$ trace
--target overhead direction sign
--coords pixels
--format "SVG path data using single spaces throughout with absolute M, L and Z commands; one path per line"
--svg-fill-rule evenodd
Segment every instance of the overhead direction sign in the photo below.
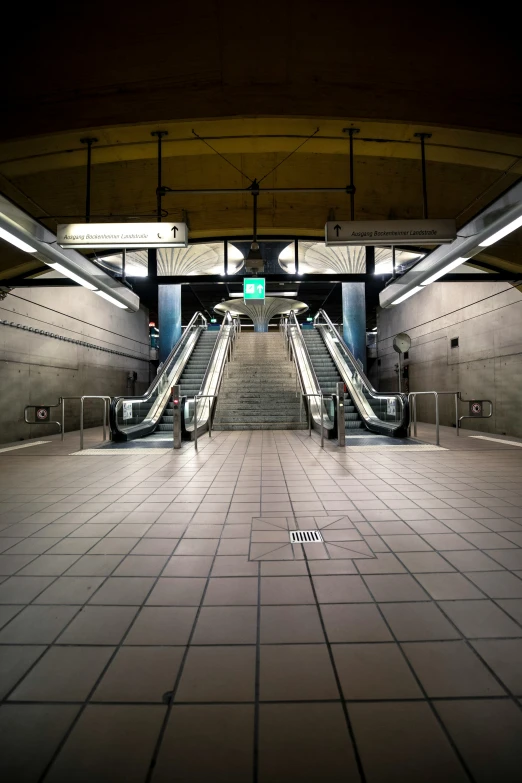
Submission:
M 58 226 L 57 241 L 60 247 L 101 249 L 122 248 L 149 248 L 188 247 L 188 232 L 186 223 L 156 222 L 146 223 L 110 223 L 66 224 Z
M 265 278 L 244 278 L 244 300 L 265 300 Z
M 325 226 L 325 242 L 326 246 L 333 245 L 437 245 L 453 242 L 456 237 L 456 225 L 454 219 L 435 219 L 433 220 L 399 220 L 377 221 L 328 221 Z

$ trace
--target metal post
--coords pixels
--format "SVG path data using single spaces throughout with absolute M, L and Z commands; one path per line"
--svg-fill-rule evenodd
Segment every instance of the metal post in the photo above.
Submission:
M 84 429 L 83 427 L 84 423 L 83 418 L 84 420 L 84 403 L 83 396 L 80 401 L 80 450 L 83 450 L 84 434 Z
M 309 437 L 311 437 L 312 425 L 312 416 L 311 411 L 310 396 L 307 396 L 308 404 L 308 415 L 309 433 Z
M 65 440 L 64 439 L 65 417 L 65 402 L 64 397 L 60 398 L 61 406 L 61 441 Z
M 321 391 L 320 398 L 320 404 L 321 426 L 321 447 L 323 450 L 324 446 L 324 426 L 323 405 L 323 395 Z
M 349 185 L 350 191 L 350 214 L 352 222 L 355 218 L 355 204 L 354 200 L 355 196 L 354 177 L 354 167 L 353 144 L 353 135 L 360 132 L 358 128 L 346 128 L 342 131 L 349 134 L 349 143 L 350 163 L 349 167 L 350 171 L 350 181 Z
M 424 133 L 415 133 L 414 136 L 420 139 L 421 149 L 422 182 L 423 200 L 423 218 L 428 219 L 428 206 L 427 193 L 426 170 L 425 145 L 425 140 L 431 137 L 432 134 L 428 133 Z
M 162 138 L 169 133 L 166 131 L 154 131 L 150 134 L 158 138 L 158 159 L 157 163 L 158 181 L 156 194 L 157 198 L 157 221 L 161 223 L 162 215 L 162 144 Z
M 395 247 L 393 244 L 392 249 L 392 279 L 394 279 L 396 275 L 396 254 Z
M 398 356 L 398 392 L 401 393 L 401 376 L 402 372 L 401 363 L 401 354 L 399 351 Z
M 417 437 L 417 395 L 415 395 L 413 399 L 413 404 L 414 424 L 414 437 Z
M 459 436 L 460 424 L 459 420 L 458 411 L 458 399 L 459 395 L 457 392 L 455 395 L 455 410 L 456 428 L 456 432 L 458 438 Z
M 104 397 L 103 402 L 103 440 L 105 443 L 106 439 L 106 400 Z
M 181 449 L 181 410 L 180 385 L 173 385 L 171 391 L 171 397 L 173 408 L 173 449 Z
M 224 241 L 224 275 L 227 276 L 228 274 L 228 241 L 226 238 Z
M 122 251 L 122 274 L 121 279 L 124 284 L 126 281 L 126 251 L 125 247 Z
M 197 422 L 197 394 L 194 398 L 194 441 L 195 449 L 197 452 L 198 448 L 198 443 Z
M 440 444 L 439 421 L 439 397 L 437 393 L 435 391 L 435 395 L 436 417 L 436 445 L 439 446 Z
M 299 420 L 301 424 L 302 422 L 303 402 L 303 396 L 301 393 L 300 398 L 300 418 Z
M 336 385 L 337 411 L 337 417 L 338 443 L 339 447 L 345 446 L 345 427 L 346 429 L 345 420 L 344 395 L 344 383 L 339 381 Z
M 87 145 L 87 167 L 86 190 L 86 203 L 85 216 L 86 224 L 90 222 L 91 183 L 91 170 L 92 148 L 92 144 L 97 142 L 98 138 L 81 138 L 80 142 Z
M 295 269 L 295 274 L 299 276 L 299 252 L 298 241 L 296 238 L 294 241 L 294 247 Z

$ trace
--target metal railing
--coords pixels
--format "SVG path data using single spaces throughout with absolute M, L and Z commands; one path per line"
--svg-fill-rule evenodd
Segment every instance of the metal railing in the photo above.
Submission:
M 80 398 L 80 450 L 83 450 L 84 436 L 84 401 L 88 399 L 98 399 L 103 400 L 103 441 L 106 441 L 106 426 L 111 400 L 111 396 L 95 395 L 85 395 Z M 65 398 L 69 400 L 74 398 Z
M 104 401 L 102 422 L 103 430 L 103 441 L 107 441 L 107 428 L 109 425 L 109 411 L 112 397 L 104 395 L 85 395 L 81 396 L 59 397 L 58 403 L 53 405 L 34 405 L 26 406 L 24 410 L 24 421 L 29 424 L 48 423 L 58 424 L 61 437 L 60 439 L 63 443 L 65 432 L 65 401 L 80 400 L 80 450 L 83 450 L 84 434 L 84 401 L 88 399 L 100 399 Z M 53 420 L 45 421 L 30 421 L 27 417 L 27 411 L 33 408 L 35 409 L 42 408 L 60 408 L 60 421 Z M 111 437 L 110 428 L 109 429 L 109 438 Z
M 433 395 L 435 402 L 435 417 L 436 439 L 436 445 L 440 446 L 440 426 L 439 397 L 446 395 L 451 395 L 454 397 L 455 411 L 455 423 L 457 438 L 460 434 L 460 422 L 464 419 L 473 419 L 478 420 L 492 417 L 493 409 L 493 404 L 491 400 L 481 400 L 481 402 L 487 402 L 490 407 L 489 414 L 485 416 L 469 415 L 463 415 L 459 417 L 458 406 L 459 402 L 469 403 L 474 401 L 463 398 L 460 391 L 421 391 L 417 392 L 410 392 L 408 396 L 410 403 L 410 420 L 408 428 L 408 435 L 411 435 L 412 425 L 413 427 L 413 436 L 417 438 L 417 397 L 425 395 Z

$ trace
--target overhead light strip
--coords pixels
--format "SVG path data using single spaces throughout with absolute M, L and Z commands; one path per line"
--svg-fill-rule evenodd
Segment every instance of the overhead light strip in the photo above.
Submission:
M 59 272 L 61 274 L 69 278 L 78 283 L 90 291 L 97 292 L 98 290 L 94 285 L 82 278 L 59 263 L 46 262 L 48 266 Z
M 519 217 L 511 222 L 506 226 L 495 233 L 491 236 L 479 243 L 479 247 L 486 247 L 490 246 L 517 229 L 522 226 L 522 216 Z
M 484 210 L 460 229 L 458 238 L 449 245 L 438 247 L 407 272 L 398 280 L 394 281 L 380 293 L 379 299 L 382 307 L 398 304 L 442 277 L 449 272 L 479 254 L 482 248 L 490 246 L 522 226 L 522 182 L 518 182 L 493 202 Z
M 453 261 L 448 264 L 421 283 L 421 287 L 427 286 L 442 277 L 450 271 L 462 265 L 467 259 L 459 257 Z
M 422 290 L 423 286 L 419 285 L 404 294 L 397 299 L 392 302 L 393 306 L 399 304 L 418 292 Z
M 11 232 L 4 229 L 0 227 L 0 238 L 3 239 L 16 247 L 21 250 L 28 253 L 32 253 L 36 252 L 36 248 L 33 247 L 24 241 L 20 239 Z

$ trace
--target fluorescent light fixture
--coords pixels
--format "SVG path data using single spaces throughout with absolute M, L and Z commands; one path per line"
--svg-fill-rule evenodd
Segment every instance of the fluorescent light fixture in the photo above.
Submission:
M 396 305 L 404 301 L 411 296 L 418 292 L 422 290 L 423 287 L 419 285 L 415 287 L 392 302 L 391 303 L 391 304 Z
M 463 264 L 467 259 L 459 257 L 453 261 L 448 264 L 444 267 L 436 272 L 420 284 L 421 286 L 425 286 L 430 284 L 442 277 L 450 271 L 455 268 Z
M 488 238 L 478 244 L 482 247 L 486 247 L 491 245 L 495 243 L 513 231 L 522 226 L 522 215 L 516 219 L 503 228 L 498 231 Z
M 38 251 L 34 248 L 11 233 L 0 227 L 0 238 L 5 240 L 18 248 L 23 251 L 29 253 L 33 253 Z
M 78 275 L 57 262 L 46 262 L 48 266 L 49 266 L 63 275 L 71 279 L 91 291 L 97 292 L 97 288 L 95 286 L 88 282 Z
M 108 301 L 112 304 L 122 309 L 128 309 L 126 305 L 121 303 L 113 297 L 103 291 L 99 290 L 93 289 L 96 294 L 102 297 Z

